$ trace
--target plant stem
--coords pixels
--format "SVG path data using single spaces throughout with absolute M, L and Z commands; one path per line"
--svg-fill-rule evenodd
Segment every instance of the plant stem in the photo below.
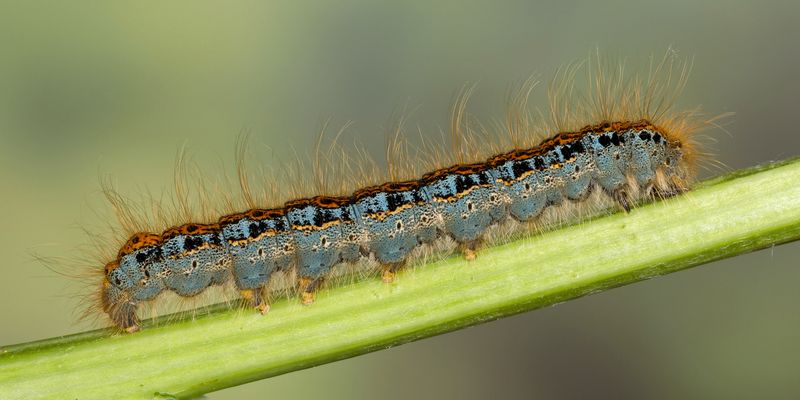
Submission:
M 0 399 L 36 398 L 73 399 L 139 398 L 184 398 L 393 346 L 556 303 L 584 295 L 800 238 L 800 159 L 740 171 L 705 183 L 687 194 L 639 207 L 628 214 L 618 213 L 480 251 L 477 261 L 468 262 L 456 256 L 400 273 L 392 285 L 371 278 L 321 291 L 314 306 L 302 306 L 296 299 L 277 302 L 265 318 L 249 310 L 225 309 L 144 329 L 139 333 L 122 335 L 103 330 L 0 348 Z

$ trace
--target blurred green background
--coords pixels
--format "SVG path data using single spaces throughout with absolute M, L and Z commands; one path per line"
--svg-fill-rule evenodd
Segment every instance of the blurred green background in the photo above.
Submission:
M 92 208 L 99 204 L 98 175 L 110 172 L 122 193 L 133 196 L 147 188 L 157 196 L 170 188 L 176 151 L 186 142 L 206 171 L 233 171 L 234 140 L 242 130 L 284 154 L 288 145 L 306 151 L 327 116 L 337 126 L 354 120 L 346 141 L 358 140 L 380 159 L 389 115 L 407 105 L 415 109 L 410 120 L 434 135 L 445 126 L 454 94 L 466 82 L 479 82 L 470 110 L 485 120 L 502 115 L 507 88 L 538 70 L 546 82 L 556 68 L 596 49 L 635 60 L 662 54 L 669 45 L 696 59 L 691 80 L 678 106 L 701 106 L 710 115 L 734 111 L 725 131 L 712 131 L 718 156 L 731 170 L 800 154 L 797 122 L 800 100 L 800 1 L 682 1 L 541 1 L 537 2 L 409 1 L 383 5 L 368 1 L 294 2 L 2 2 L 0 8 L 0 252 L 5 258 L 0 268 L 0 345 L 33 340 L 90 328 L 76 321 L 76 300 L 67 296 L 71 284 L 34 260 L 31 254 L 72 256 L 86 238 L 79 227 L 94 224 Z M 799 245 L 789 244 L 391 349 L 210 394 L 207 398 L 475 398 L 796 398 L 800 391 Z M 543 89 L 534 95 L 542 104 Z

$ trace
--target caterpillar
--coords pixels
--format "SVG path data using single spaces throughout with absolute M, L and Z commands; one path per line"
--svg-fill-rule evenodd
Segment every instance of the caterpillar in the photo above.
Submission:
M 536 223 L 548 208 L 586 201 L 593 192 L 611 200 L 627 213 L 639 200 L 671 197 L 689 189 L 695 175 L 697 161 L 702 155 L 692 134 L 702 125 L 693 111 L 678 113 L 671 111 L 674 98 L 684 86 L 690 65 L 671 54 L 652 64 L 647 79 L 625 77 L 621 68 L 608 68 L 598 59 L 589 63 L 588 95 L 575 96 L 574 81 L 578 65 L 559 71 L 549 94 L 553 124 L 537 130 L 524 107 L 533 84 L 525 84 L 514 101 L 504 130 L 513 142 L 529 144 L 503 150 L 473 139 L 472 151 L 454 150 L 442 153 L 429 162 L 409 160 L 423 173 L 407 173 L 404 179 L 383 179 L 368 185 L 351 184 L 350 190 L 299 197 L 278 204 L 229 212 L 213 220 L 182 221 L 163 230 L 131 231 L 113 258 L 105 263 L 97 304 L 117 328 L 129 332 L 140 330 L 138 307 L 168 291 L 187 298 L 198 295 L 210 287 L 233 284 L 245 303 L 265 315 L 269 309 L 267 287 L 276 273 L 293 272 L 302 303 L 313 304 L 315 294 L 336 265 L 358 263 L 367 258 L 377 262 L 384 282 L 391 282 L 416 249 L 446 239 L 454 241 L 467 260 L 475 259 L 489 229 L 514 221 L 525 224 Z M 463 138 L 464 100 L 454 106 L 452 135 Z

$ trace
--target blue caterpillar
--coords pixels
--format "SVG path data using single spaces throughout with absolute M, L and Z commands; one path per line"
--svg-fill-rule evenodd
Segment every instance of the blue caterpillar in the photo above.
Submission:
M 390 183 L 360 189 L 345 197 L 320 196 L 289 201 L 281 208 L 251 210 L 221 217 L 216 224 L 186 224 L 160 233 L 135 233 L 121 249 L 116 259 L 105 266 L 101 304 L 115 325 L 128 332 L 138 331 L 137 305 L 169 290 L 183 296 L 194 296 L 211 286 L 233 281 L 245 300 L 264 314 L 268 309 L 264 293 L 271 276 L 278 271 L 295 270 L 303 303 L 313 303 L 315 291 L 336 263 L 357 263 L 362 257 L 373 256 L 382 267 L 382 278 L 390 282 L 415 248 L 447 236 L 456 241 L 467 259 L 473 259 L 487 229 L 510 218 L 522 222 L 535 220 L 548 206 L 585 199 L 592 190 L 601 190 L 628 212 L 636 196 L 667 197 L 683 191 L 691 174 L 690 162 L 691 150 L 679 132 L 671 134 L 646 120 L 605 123 L 586 127 L 578 131 L 560 133 L 537 146 L 496 155 L 481 163 L 458 165 L 428 173 L 417 180 Z

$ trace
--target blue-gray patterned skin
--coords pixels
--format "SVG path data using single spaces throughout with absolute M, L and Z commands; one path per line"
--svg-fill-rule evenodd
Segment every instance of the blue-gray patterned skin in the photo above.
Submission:
M 659 133 L 647 130 L 636 131 L 630 130 L 627 135 L 630 139 L 632 143 L 631 149 L 632 153 L 631 163 L 631 167 L 633 174 L 639 185 L 643 187 L 652 183 L 655 177 L 655 172 L 659 165 L 663 165 L 666 157 L 665 147 L 658 144 L 663 141 Z
M 125 299 L 126 295 L 131 292 L 136 293 L 137 291 L 135 288 L 137 282 L 134 277 L 130 276 L 129 272 L 135 270 L 128 264 L 135 261 L 135 255 L 131 254 L 123 257 L 119 268 L 114 269 L 107 275 L 107 279 L 110 284 L 106 291 L 103 292 L 104 300 L 109 304 L 115 304 Z M 150 249 L 142 249 L 145 250 L 152 250 Z
M 352 217 L 343 220 L 340 226 L 342 241 L 340 248 L 341 254 L 341 261 L 345 263 L 356 263 L 364 256 L 369 254 L 362 248 L 368 239 L 368 233 L 356 206 L 351 204 L 347 204 L 347 212 Z
M 118 326 L 128 330 L 138 329 L 137 302 L 153 299 L 166 288 L 184 296 L 192 296 L 213 285 L 223 284 L 232 278 L 237 288 L 249 292 L 252 306 L 262 305 L 261 291 L 276 271 L 297 268 L 298 277 L 305 280 L 304 296 L 313 294 L 318 284 L 337 263 L 351 263 L 370 255 L 391 272 L 403 265 L 413 250 L 444 235 L 450 236 L 467 251 L 474 251 L 488 228 L 511 217 L 519 221 L 532 221 L 549 206 L 568 200 L 580 201 L 596 187 L 610 195 L 628 210 L 626 192 L 632 183 L 642 193 L 674 194 L 686 188 L 677 183 L 686 173 L 680 141 L 670 141 L 646 121 L 602 125 L 588 130 L 557 135 L 540 146 L 497 155 L 483 163 L 456 166 L 427 174 L 417 181 L 397 182 L 361 189 L 347 197 L 317 197 L 292 201 L 281 209 L 263 210 L 257 209 L 221 218 L 219 224 L 204 225 L 190 224 L 174 228 L 160 235 L 141 233 L 132 237 L 115 260 L 107 265 L 102 298 L 104 308 Z
M 625 171 L 627 171 L 630 158 L 630 150 L 628 146 L 624 146 L 627 140 L 625 134 L 620 135 L 616 132 L 605 132 L 607 133 L 587 135 L 591 140 L 591 148 L 596 167 L 594 171 L 597 184 L 609 193 L 612 193 L 621 188 L 626 184 L 626 176 Z
M 544 175 L 537 172 L 537 158 L 540 165 L 544 165 L 538 157 L 534 156 L 526 159 L 518 160 L 508 160 L 495 168 L 496 174 L 501 183 L 506 185 L 505 192 L 509 199 L 509 213 L 511 217 L 519 221 L 528 221 L 538 216 L 547 206 L 548 191 L 544 181 Z
M 139 264 L 136 260 L 137 254 L 144 253 L 150 253 L 161 250 L 158 248 L 147 248 L 136 251 L 121 258 L 120 267 L 114 270 L 109 274 L 108 279 L 116 288 L 122 291 L 128 291 L 135 287 L 138 281 L 137 276 L 139 273 Z
M 177 235 L 165 241 L 162 247 L 162 256 L 167 260 L 164 280 L 165 286 L 182 296 L 192 296 L 198 294 L 207 287 L 224 283 L 230 278 L 231 271 L 229 267 L 232 263 L 232 258 L 218 232 L 198 235 Z
M 350 247 L 344 241 L 345 237 L 340 226 L 344 222 L 353 220 L 350 208 L 346 206 L 329 208 L 310 203 L 302 205 L 287 207 L 287 219 L 292 230 L 296 251 L 296 256 L 299 276 L 314 279 L 321 277 L 327 274 L 333 266 L 341 262 L 343 247 Z
M 368 253 L 374 254 L 377 261 L 382 264 L 398 264 L 403 262 L 411 251 L 421 244 L 431 242 L 438 237 L 437 219 L 424 192 L 416 187 L 401 191 L 380 191 L 367 195 L 356 201 L 356 207 L 367 231 L 368 243 L 366 247 Z
M 288 221 L 282 215 L 271 218 L 256 220 L 244 217 L 234 222 L 222 224 L 222 236 L 228 244 L 228 249 L 234 261 L 233 274 L 237 289 L 258 289 L 267 285 L 273 272 L 289 268 L 293 262 L 293 238 L 288 228 Z
M 558 156 L 559 163 L 563 163 L 562 169 L 558 169 L 563 187 L 562 190 L 565 198 L 572 200 L 580 200 L 589 194 L 591 181 L 592 178 L 590 169 L 592 157 L 585 150 L 584 141 L 586 136 L 582 140 L 556 147 L 553 152 Z
M 132 297 L 134 300 L 141 301 L 149 300 L 154 298 L 165 289 L 164 276 L 165 266 L 160 247 L 155 247 L 151 248 L 143 248 L 120 259 L 121 267 L 119 270 L 124 272 L 131 283 L 135 285 L 132 290 Z
M 497 176 L 491 169 L 467 173 L 455 173 L 442 177 L 422 178 L 425 183 L 424 187 L 431 195 L 433 204 L 438 214 L 444 215 L 444 231 L 460 244 L 471 244 L 478 241 L 488 227 L 501 221 L 508 215 L 507 204 L 509 200 L 504 190 L 496 184 Z

